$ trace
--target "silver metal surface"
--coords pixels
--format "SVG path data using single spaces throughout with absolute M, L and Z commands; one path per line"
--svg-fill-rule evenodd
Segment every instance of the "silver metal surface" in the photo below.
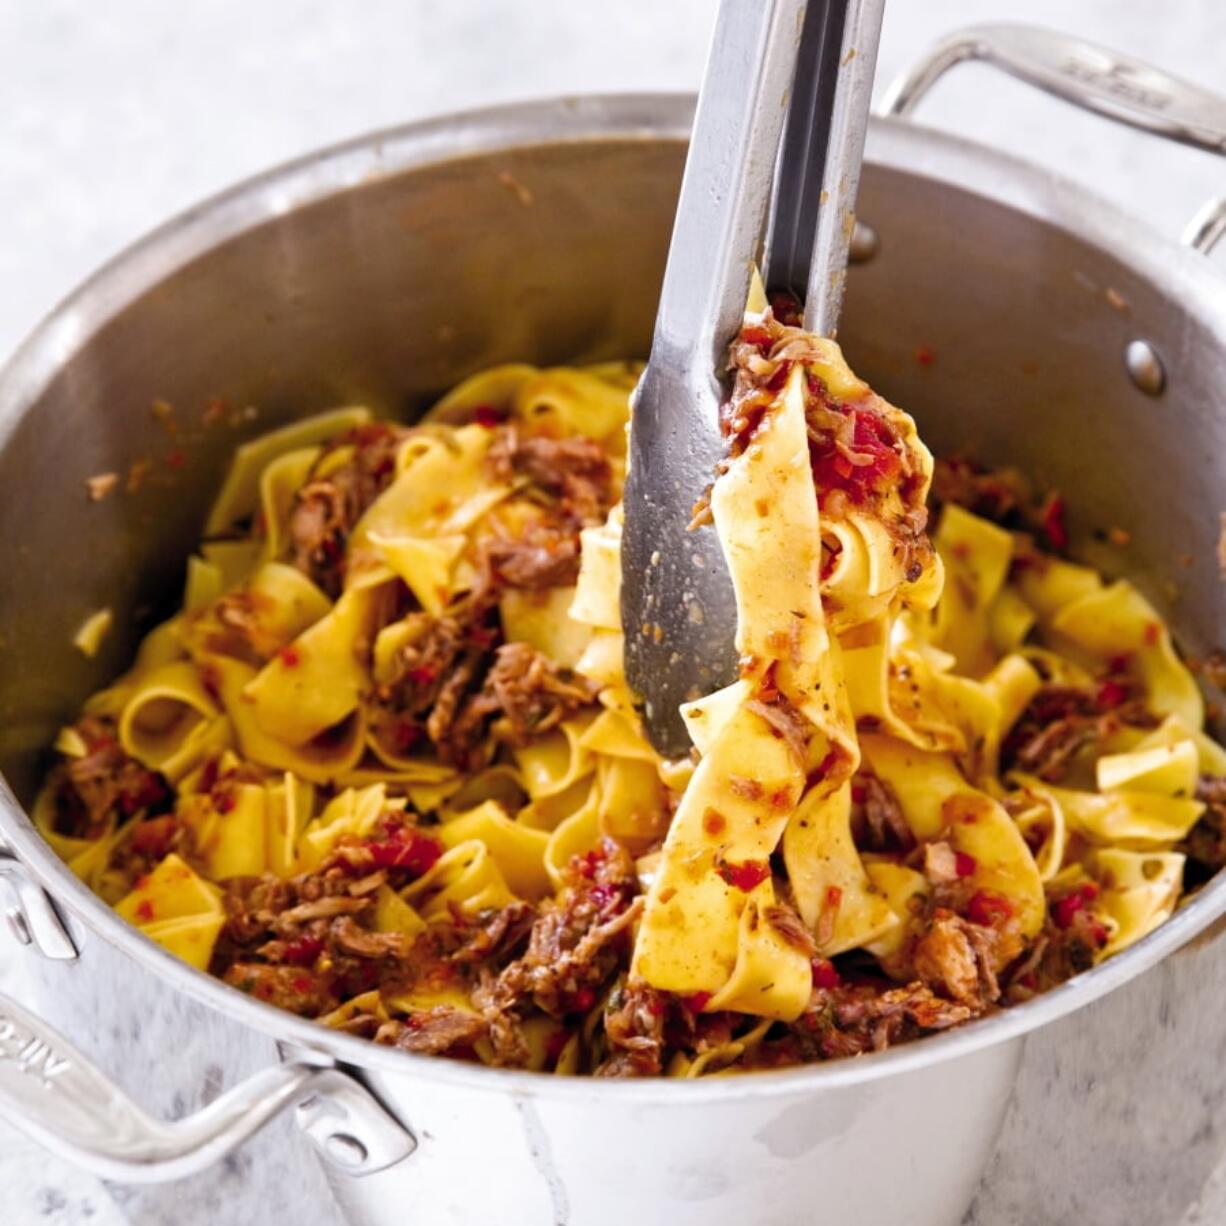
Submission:
M 849 248 L 848 259 L 849 264 L 866 263 L 876 255 L 880 247 L 879 235 L 872 227 L 860 220 L 856 220 Z
M 1204 254 L 1209 254 L 1226 233 L 1226 197 L 1208 201 L 1189 223 L 1182 236 L 1182 241 L 1195 250 Z
M 188 967 L 129 927 L 65 868 L 25 817 L 57 726 L 127 661 L 138 629 L 179 594 L 183 566 L 234 442 L 331 403 L 359 399 L 411 415 L 446 386 L 490 362 L 587 360 L 646 353 L 692 111 L 686 98 L 626 98 L 517 106 L 374 135 L 261 177 L 179 218 L 119 258 L 58 309 L 0 374 L 0 498 L 23 530 L 1 534 L 0 764 L 17 797 L 0 787 L 0 834 L 61 909 L 81 959 L 39 965 L 28 998 L 66 1029 L 83 1016 L 124 1034 L 143 1021 L 141 1058 L 160 1097 L 198 1093 L 177 1060 L 175 1034 L 225 1034 L 211 1048 L 225 1071 L 258 1068 L 275 1039 L 355 1070 L 419 1138 L 413 1160 L 357 1181 L 330 1167 L 331 1182 L 358 1221 L 624 1222 L 626 1215 L 708 1225 L 803 1220 L 829 1202 L 864 1221 L 957 1222 L 994 1133 L 1017 1058 L 1017 1039 L 1097 1000 L 1208 929 L 1226 910 L 1226 880 L 1216 879 L 1143 942 L 1056 990 L 964 1029 L 877 1055 L 743 1078 L 615 1083 L 485 1069 L 380 1047 L 276 1010 Z M 1075 553 L 1138 580 L 1191 654 L 1204 654 L 1226 626 L 1226 593 L 1213 562 L 1226 454 L 1226 295 L 1213 265 L 1083 189 L 1000 152 L 894 120 L 871 124 L 859 209 L 882 238 L 878 255 L 852 272 L 840 338 L 854 366 L 916 416 L 933 449 L 1010 462 L 1065 490 Z M 164 455 L 165 437 L 148 405 L 163 397 L 190 423 L 213 395 L 261 412 L 192 436 L 188 466 L 134 494 L 96 503 L 63 495 L 93 474 Z M 1130 382 L 1118 355 L 1141 332 L 1171 361 L 1171 382 L 1160 408 Z M 68 646 L 83 615 L 110 605 L 117 630 L 93 662 Z M 1094 529 L 1115 524 L 1132 533 L 1126 557 L 1097 540 Z M 506 175 L 532 191 L 531 207 L 507 187 Z M 875 1180 L 884 1159 L 907 1178 Z M 160 1024 L 180 1009 L 190 1030 Z
M 837 332 L 847 275 L 848 250 L 854 227 L 857 195 L 885 0 L 853 0 L 847 5 L 826 156 L 824 162 L 816 233 L 805 298 L 804 325 L 810 332 L 832 336 Z
M 1151 343 L 1144 339 L 1138 338 L 1128 342 L 1124 352 L 1124 362 L 1130 378 L 1139 389 L 1149 395 L 1155 397 L 1161 395 L 1166 385 L 1166 376 L 1164 364 Z
M 952 66 L 969 61 L 985 62 L 1056 96 L 1118 122 L 1212 152 L 1226 152 L 1226 102 L 1221 95 L 1125 55 L 1078 38 L 1030 26 L 1006 24 L 986 24 L 959 31 L 937 44 L 922 61 L 892 84 L 881 100 L 884 113 L 903 116 L 912 114 L 925 95 Z
M 827 164 L 848 5 L 846 0 L 808 0 L 804 7 L 802 30 L 795 58 L 795 74 L 786 100 L 786 115 L 780 145 L 761 268 L 767 291 L 788 291 L 803 303 L 807 291 Z
M 334 1159 L 332 1140 L 339 1133 L 347 1172 L 357 1176 L 381 1170 L 413 1152 L 414 1138 L 390 1117 L 352 1079 L 335 1070 L 292 1064 L 274 1065 L 254 1075 L 188 1118 L 164 1123 L 148 1116 L 113 1082 L 57 1032 L 15 1002 L 0 993 L 0 1115 L 54 1152 L 101 1177 L 128 1182 L 157 1182 L 181 1178 L 214 1165 L 290 1104 L 310 1098 L 310 1117 L 304 1128 L 325 1154 Z
M 417 1150 L 417 1140 L 405 1123 L 399 1122 L 378 1103 L 369 1091 L 351 1076 L 336 1069 L 316 1069 L 308 1084 L 311 1095 L 295 1107 L 295 1122 L 324 1158 L 340 1167 L 350 1176 L 366 1176 L 392 1168 Z M 410 1105 L 400 1102 L 401 1121 L 412 1111 Z
M 804 0 L 724 0 L 719 9 L 678 204 L 648 364 L 635 391 L 623 532 L 621 601 L 627 680 L 643 700 L 644 721 L 655 746 L 669 757 L 687 754 L 690 744 L 678 707 L 735 679 L 735 600 L 718 538 L 710 526 L 689 530 L 697 500 L 710 485 L 725 447 L 719 431 L 719 406 L 726 394 L 727 349 L 743 318 L 751 274 L 765 222 L 787 96 L 795 66 Z
M 19 941 L 26 945 L 33 944 L 43 956 L 56 960 L 74 960 L 79 953 L 46 891 L 31 879 L 25 866 L 6 849 L 0 848 L 0 886 L 7 887 L 14 901 L 6 912 L 9 925 Z

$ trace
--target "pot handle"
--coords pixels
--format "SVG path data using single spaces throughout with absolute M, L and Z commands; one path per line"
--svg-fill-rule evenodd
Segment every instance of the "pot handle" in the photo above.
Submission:
M 910 117 L 938 80 L 953 66 L 970 61 L 985 63 L 1079 107 L 1140 130 L 1213 153 L 1226 154 L 1226 97 L 1092 42 L 1033 26 L 1004 23 L 973 26 L 954 33 L 934 46 L 920 63 L 891 83 L 883 96 L 881 110 L 888 115 Z M 1209 202 L 1184 233 L 1184 242 L 1206 253 L 1226 232 L 1226 199 Z
M 53 1029 L 0 993 L 0 1115 L 45 1147 L 99 1177 L 123 1182 L 152 1183 L 173 1180 L 202 1171 L 234 1149 L 291 1104 L 295 1104 L 299 1124 L 324 1156 L 351 1175 L 363 1175 L 384 1169 L 412 1153 L 417 1141 L 355 1080 L 336 1068 L 289 1062 L 259 1071 L 186 1119 L 166 1123 L 149 1116 L 110 1079 Z

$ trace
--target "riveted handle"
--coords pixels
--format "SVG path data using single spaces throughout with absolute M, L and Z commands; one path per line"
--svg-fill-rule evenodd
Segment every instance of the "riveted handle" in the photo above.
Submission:
M 891 83 L 882 99 L 882 111 L 895 116 L 911 116 L 940 78 L 954 66 L 968 62 L 983 62 L 1083 109 L 1151 134 L 1217 154 L 1226 153 L 1226 97 L 1131 57 L 1079 38 L 1036 27 L 1012 24 L 984 24 L 956 32 L 933 47 L 924 59 Z M 1206 252 L 1226 229 L 1220 215 L 1226 204 L 1215 200 L 1205 207 L 1185 232 L 1184 242 Z
M 298 1103 L 299 1124 L 324 1155 L 355 1176 L 381 1170 L 414 1152 L 416 1140 L 353 1079 L 335 1068 L 288 1062 L 261 1070 L 186 1119 L 166 1123 L 148 1116 L 125 1092 L 56 1031 L 9 998 L 0 993 L 0 1115 L 58 1155 L 103 1178 L 136 1183 L 163 1182 L 198 1173 L 225 1156 L 287 1107 Z
M 1213 152 L 1226 152 L 1226 98 L 1143 62 L 1084 40 L 1037 27 L 1009 24 L 985 24 L 957 32 L 935 46 L 925 59 L 893 83 L 882 101 L 888 114 L 910 115 L 933 86 L 952 66 L 969 61 L 988 63 L 1070 103 L 1141 130 Z

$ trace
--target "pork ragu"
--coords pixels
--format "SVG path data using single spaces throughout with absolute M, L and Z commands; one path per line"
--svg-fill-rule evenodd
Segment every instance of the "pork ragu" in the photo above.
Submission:
M 794 605 L 789 625 L 758 634 L 724 703 L 691 714 L 705 754 L 664 763 L 647 742 L 621 671 L 618 549 L 629 365 L 541 371 L 512 366 L 463 384 L 440 418 L 411 427 L 370 420 L 311 450 L 283 448 L 299 478 L 286 490 L 269 470 L 251 475 L 246 536 L 202 544 L 183 612 L 152 633 L 136 664 L 63 731 L 35 820 L 88 884 L 150 937 L 245 994 L 336 1029 L 412 1053 L 539 1071 L 623 1077 L 765 1069 L 876 1052 L 1018 1004 L 1084 970 L 1161 922 L 1181 893 L 1226 864 L 1226 757 L 1206 740 L 1164 626 L 1137 594 L 1068 563 L 1064 502 L 1034 495 L 1020 474 L 930 459 L 908 418 L 849 373 L 833 343 L 804 335 L 781 302 L 748 322 L 731 353 L 733 391 L 722 415 L 730 452 L 716 482 L 766 462 L 794 395 L 797 436 L 821 524 L 811 584 L 847 672 L 845 691 L 795 691 L 811 629 Z M 645 926 L 671 922 L 680 824 L 693 819 L 703 841 L 693 879 L 732 936 L 715 963 L 644 972 L 635 955 Z M 722 736 L 714 716 L 742 720 L 783 774 L 732 769 L 725 802 L 688 813 Z M 1139 618 L 1135 644 L 1098 646 L 1076 602 L 1111 601 L 1116 619 Z M 774 959 L 792 986 L 758 1008 L 747 993 L 755 956 Z M 788 488 L 758 499 L 743 513 L 786 526 Z M 752 843 L 750 813 L 788 828 L 774 846 Z M 1170 837 L 1135 836 L 1160 811 Z M 926 769 L 944 791 L 935 806 L 923 799 Z

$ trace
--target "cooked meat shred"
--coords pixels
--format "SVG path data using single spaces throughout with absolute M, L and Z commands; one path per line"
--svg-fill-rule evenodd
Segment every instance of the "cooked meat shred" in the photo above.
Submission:
M 380 1042 L 391 1043 L 404 1050 L 418 1054 L 441 1055 L 460 1047 L 466 1048 L 486 1037 L 486 1026 L 480 1015 L 460 1010 L 452 1006 L 440 1005 L 428 1010 L 412 1014 L 407 1020 L 385 1030 L 379 1037 Z
M 384 491 L 394 478 L 396 453 L 411 431 L 383 422 L 360 426 L 327 448 L 316 463 L 310 480 L 296 493 L 288 524 L 291 562 L 332 598 L 338 596 L 344 583 L 346 542 L 351 531 L 367 507 Z M 338 448 L 352 448 L 352 456 L 340 465 L 332 463 Z
M 665 1024 L 669 1009 L 668 996 L 642 983 L 615 990 L 603 1014 L 604 1033 L 611 1053 L 605 1061 L 594 1070 L 597 1076 L 656 1076 L 662 1072 L 665 1047 Z
M 869 771 L 862 768 L 855 777 L 852 788 L 852 830 L 856 846 L 862 851 L 908 854 L 915 846 L 916 840 L 904 815 L 898 797 L 890 785 Z
M 148 815 L 164 812 L 172 802 L 171 789 L 162 775 L 149 770 L 121 748 L 114 720 L 86 715 L 72 726 L 87 748 L 83 756 L 65 758 L 52 774 L 50 781 L 56 832 L 69 836 L 94 839 L 103 834 L 112 822 L 121 823 L 140 813 Z
M 1071 686 L 1049 684 L 1040 689 L 1006 736 L 1001 753 L 1001 771 L 1022 770 L 1052 783 L 1063 779 L 1077 755 L 1087 748 L 1099 745 L 1122 726 L 1151 727 L 1158 722 L 1138 695 L 1136 685 L 1125 673 L 1117 672 L 1105 677 L 1097 693 Z
M 428 738 L 443 761 L 471 771 L 485 764 L 497 742 L 522 746 L 596 700 L 598 686 L 558 665 L 523 642 L 496 646 L 500 633 L 488 603 L 469 609 L 435 618 L 423 613 L 409 616 L 418 630 L 396 660 L 397 677 L 377 691 L 378 712 L 374 728 L 395 748 L 405 752 L 421 738 Z
M 503 430 L 491 448 L 489 462 L 493 474 L 502 481 L 525 479 L 532 491 L 557 502 L 564 521 L 582 526 L 602 521 L 613 501 L 613 477 L 611 464 L 604 448 L 594 440 L 580 436 L 559 439 L 541 435 L 527 435 L 513 425 Z
M 1195 798 L 1206 805 L 1205 811 L 1180 846 L 1193 863 L 1189 867 L 1196 870 L 1199 878 L 1205 878 L 1226 865 L 1226 777 L 1203 774 L 1198 781 Z M 1189 886 L 1200 881 L 1189 881 Z

